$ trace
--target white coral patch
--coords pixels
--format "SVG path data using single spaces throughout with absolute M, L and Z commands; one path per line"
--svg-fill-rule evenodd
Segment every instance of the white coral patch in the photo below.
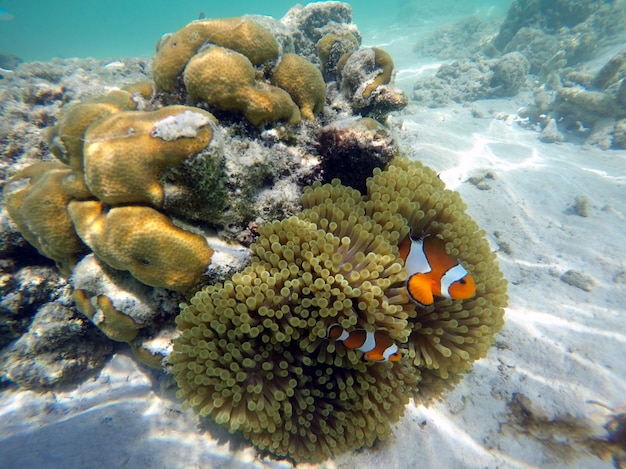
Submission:
M 176 115 L 166 117 L 154 123 L 154 126 L 150 136 L 160 138 L 166 141 L 173 141 L 179 138 L 191 138 L 196 137 L 199 129 L 209 124 L 211 121 L 209 117 L 200 113 L 187 110 Z

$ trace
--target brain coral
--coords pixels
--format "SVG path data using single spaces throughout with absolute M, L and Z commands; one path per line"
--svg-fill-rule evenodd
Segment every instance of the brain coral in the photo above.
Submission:
M 96 256 L 115 269 L 127 270 L 138 280 L 148 285 L 177 291 L 186 292 L 199 283 L 210 262 L 213 251 L 202 236 L 182 229 L 174 225 L 170 218 L 149 207 L 139 206 L 127 206 L 111 208 L 105 214 L 103 204 L 97 201 L 73 201 L 69 203 L 68 210 L 78 235 L 93 251 Z
M 337 65 L 341 57 L 345 55 L 354 52 L 359 46 L 359 42 L 357 38 L 348 32 L 340 34 L 329 33 L 322 37 L 316 44 L 317 52 L 323 70 L 326 77 L 335 79 Z
M 344 451 L 370 445 L 390 434 L 389 424 L 401 416 L 408 398 L 429 399 L 441 393 L 446 383 L 471 366 L 471 362 L 483 355 L 502 324 L 506 285 L 479 227 L 464 213 L 465 206 L 455 193 L 446 190 L 433 171 L 418 163 L 395 159 L 386 171 L 377 170 L 369 180 L 367 197 L 337 181 L 307 189 L 302 198 L 304 209 L 299 215 L 263 226 L 252 249 L 255 255 L 250 266 L 225 283 L 204 287 L 184 306 L 176 322 L 182 334 L 176 339 L 170 360 L 185 405 L 197 408 L 202 416 L 208 415 L 232 431 L 241 430 L 258 448 L 298 461 L 318 461 Z M 478 287 L 476 298 L 461 302 L 439 301 L 427 309 L 420 309 L 408 299 L 404 282 L 407 277 L 397 246 L 410 230 L 442 236 L 452 255 L 462 258 L 473 274 Z M 403 357 L 399 362 L 375 363 L 363 361 L 360 353 L 326 338 L 328 326 L 337 322 L 346 330 L 361 328 L 371 331 L 385 331 L 400 347 Z
M 6 207 L 9 214 L 26 240 L 32 245 L 43 255 L 54 260 L 62 273 L 67 276 L 72 268 L 86 251 L 86 247 L 76 235 L 72 223 L 65 209 L 71 197 L 63 187 L 63 181 L 72 172 L 67 166 L 58 162 L 41 162 L 32 165 L 21 171 L 12 178 L 9 183 L 25 179 L 29 181 L 28 185 L 7 194 Z M 7 188 L 12 189 L 10 184 Z
M 255 65 L 274 59 L 278 56 L 278 45 L 272 33 L 251 18 L 243 17 L 222 19 L 213 19 L 194 21 L 176 32 L 163 37 L 157 46 L 157 53 L 153 62 L 153 78 L 158 88 L 167 91 L 172 91 L 177 77 L 181 74 L 187 63 L 203 44 L 213 44 L 224 47 L 243 54 Z
M 184 106 L 168 106 L 153 112 L 132 111 L 115 113 L 90 125 L 85 133 L 84 156 L 85 182 L 90 191 L 102 202 L 113 205 L 134 203 L 148 204 L 156 208 L 163 208 L 165 195 L 161 175 L 166 168 L 180 165 L 184 160 L 198 153 L 209 145 L 212 140 L 215 120 L 211 114 L 200 109 Z
M 322 111 L 324 106 L 326 94 L 326 86 L 321 73 L 317 67 L 304 58 L 295 54 L 284 54 L 271 76 L 271 81 L 274 85 L 286 90 L 299 107 L 302 117 L 310 120 L 314 119 L 314 115 Z
M 133 100 L 133 96 L 130 92 L 123 90 L 113 90 L 106 95 L 93 97 L 79 102 L 73 103 L 63 108 L 55 125 L 47 129 L 46 136 L 51 152 L 61 161 L 67 164 L 72 171 L 63 182 L 66 191 L 74 197 L 83 199 L 93 197 L 85 184 L 83 174 L 83 145 L 87 128 L 94 122 L 103 117 L 122 111 L 127 111 L 135 109 L 137 103 Z
M 355 92 L 360 93 L 363 98 L 369 98 L 374 90 L 382 85 L 390 83 L 394 67 L 393 61 L 390 55 L 380 48 L 372 47 L 358 50 L 342 58 L 338 66 L 340 70 L 343 82 Z
M 209 46 L 191 58 L 184 71 L 184 83 L 189 94 L 193 99 L 205 102 L 222 110 L 237 110 L 242 112 L 246 118 L 256 126 L 264 122 L 272 122 L 285 119 L 291 123 L 298 123 L 300 119 L 300 112 L 288 93 L 282 89 L 257 82 L 255 69 L 249 59 L 244 55 L 223 47 Z

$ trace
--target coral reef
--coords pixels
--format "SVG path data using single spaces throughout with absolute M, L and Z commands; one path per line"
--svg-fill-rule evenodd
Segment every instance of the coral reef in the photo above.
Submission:
M 297 461 L 318 461 L 344 451 L 370 445 L 390 434 L 389 424 L 401 416 L 410 396 L 420 401 L 438 397 L 445 388 L 452 386 L 477 358 L 483 357 L 502 325 L 503 308 L 507 301 L 506 286 L 482 230 L 464 213 L 465 207 L 457 194 L 446 189 L 433 171 L 416 162 L 396 158 L 384 172 L 377 168 L 367 183 L 367 196 L 340 183 L 316 184 L 302 195 L 303 211 L 298 215 L 259 227 L 259 238 L 251 247 L 255 255 L 250 265 L 228 281 L 202 288 L 183 308 L 176 321 L 181 334 L 174 342 L 174 351 L 169 357 L 184 403 L 233 431 L 240 430 L 259 449 Z M 465 301 L 438 300 L 430 308 L 420 309 L 408 298 L 404 284 L 407 277 L 397 245 L 410 231 L 441 236 L 451 254 L 466 263 L 477 283 L 477 296 Z M 404 359 L 391 363 L 364 362 L 359 352 L 327 339 L 327 329 L 336 322 L 346 330 L 386 331 L 400 347 Z
M 163 179 L 163 175 L 166 169 L 179 166 L 187 159 L 197 155 L 209 145 L 213 137 L 215 120 L 211 114 L 199 109 L 183 106 L 168 106 L 154 112 L 117 112 L 90 125 L 85 133 L 83 149 L 84 179 L 90 193 L 104 203 L 109 205 L 132 204 L 146 204 L 158 209 L 163 209 L 166 197 Z
M 268 211 L 269 199 L 260 189 L 268 185 L 284 186 L 289 174 L 292 187 L 305 179 L 314 180 L 319 167 L 306 161 L 308 154 L 300 150 L 295 154 L 281 140 L 281 133 L 266 134 L 265 141 L 275 140 L 271 149 L 261 150 L 266 144 L 256 145 L 248 138 L 226 129 L 206 110 L 177 104 L 163 105 L 179 98 L 179 92 L 187 93 L 190 100 L 218 111 L 238 111 L 257 128 L 284 120 L 289 124 L 299 123 L 301 114 L 308 122 L 320 117 L 326 102 L 326 84 L 318 67 L 299 55 L 286 52 L 288 41 L 281 37 L 280 47 L 272 32 L 281 28 L 271 21 L 246 17 L 194 22 L 160 41 L 153 65 L 154 83 L 142 81 L 70 104 L 62 109 L 56 124 L 44 131 L 50 151 L 66 166 L 59 166 L 54 190 L 50 187 L 51 167 L 46 171 L 44 191 L 63 195 L 55 204 L 47 204 L 46 222 L 64 223 L 63 227 L 54 227 L 56 239 L 45 226 L 38 232 L 29 232 L 28 224 L 35 225 L 24 188 L 11 195 L 9 213 L 22 233 L 45 255 L 55 259 L 66 275 L 85 252 L 84 243 L 112 267 L 129 271 L 146 284 L 184 291 L 198 284 L 208 266 L 211 250 L 198 236 L 171 224 L 171 217 L 183 218 L 183 222 L 204 222 L 242 239 L 241 230 L 261 212 L 267 219 L 297 211 L 298 186 L 282 191 L 289 194 Z M 393 64 L 390 55 L 379 49 L 369 49 L 371 56 L 360 95 L 379 116 L 390 110 L 371 102 L 373 96 L 389 95 Z M 138 228 L 118 227 L 123 221 L 121 214 L 139 214 L 144 222 L 163 230 L 160 240 Z M 188 278 L 182 279 L 177 257 L 168 255 L 176 245 L 191 256 Z M 320 10 L 317 6 L 300 12 L 310 20 L 329 22 L 336 5 Z M 302 128 L 302 141 L 314 138 L 317 122 Z M 125 253 L 111 252 L 122 239 L 115 232 L 120 231 L 125 237 Z M 329 29 L 337 37 L 347 37 L 339 22 Z M 376 165 L 362 160 L 364 177 Z M 149 253 L 170 242 L 172 249 Z M 344 22 L 345 4 L 336 20 Z M 41 191 L 30 189 L 35 203 Z M 325 168 L 325 177 L 332 178 L 331 169 Z M 289 17 L 293 20 L 299 15 L 292 12 Z M 320 154 L 309 155 L 319 160 Z M 71 219 L 66 212 L 70 205 Z
M 340 68 L 347 67 L 341 83 L 335 85 L 349 91 L 350 95 L 340 97 L 348 101 L 351 111 L 380 118 L 392 111 L 403 108 L 407 103 L 406 94 L 390 85 L 393 69 L 393 61 L 387 53 L 377 48 L 358 49 L 360 38 L 355 27 L 351 24 L 351 11 L 349 5 L 338 2 L 292 8 L 278 25 L 266 19 L 249 17 L 194 21 L 173 34 L 164 36 L 157 46 L 157 52 L 153 64 L 154 80 L 165 102 L 174 102 L 186 93 L 198 105 L 206 107 L 221 119 L 234 117 L 217 111 L 229 111 L 241 114 L 256 128 L 284 121 L 290 124 L 298 124 L 301 117 L 310 121 L 322 112 L 327 97 L 325 78 L 331 82 L 342 79 L 336 75 Z M 291 38 L 285 38 L 284 26 L 288 27 Z M 237 40 L 230 37 L 240 35 L 239 28 L 246 29 Z M 346 57 L 340 64 L 340 53 Z
M 318 42 L 326 35 L 333 34 L 340 36 L 350 35 L 356 39 L 357 45 L 361 44 L 361 36 L 356 26 L 352 22 L 352 8 L 348 3 L 340 2 L 315 2 L 305 5 L 297 5 L 290 9 L 280 21 L 290 29 L 293 38 L 294 52 L 315 64 L 320 63 L 321 56 L 318 55 Z
M 428 77 L 415 83 L 413 98 L 421 104 L 431 107 L 438 107 L 446 105 L 453 101 L 462 103 L 482 99 L 515 96 L 526 83 L 529 66 L 528 62 L 523 55 L 518 52 L 511 52 L 497 59 L 486 59 L 478 55 L 465 59 L 442 65 L 433 77 Z
M 216 237 L 249 245 L 268 220 L 283 219 L 301 211 L 302 187 L 322 178 L 319 130 L 332 122 L 353 115 L 352 97 L 340 89 L 335 72 L 321 74 L 335 69 L 341 55 L 357 50 L 361 39 L 347 3 L 331 2 L 294 8 L 281 20 L 258 16 L 197 21 L 160 40 L 153 63 L 138 59 L 103 61 L 74 59 L 22 64 L 3 78 L 0 130 L 0 178 L 5 181 L 0 209 L 0 272 L 4 294 L 0 303 L 1 344 L 33 342 L 28 330 L 38 310 L 65 312 L 48 316 L 63 331 L 63 319 L 85 316 L 82 329 L 73 327 L 71 332 L 99 343 L 108 339 L 129 344 L 139 361 L 158 367 L 174 334 L 173 317 L 185 295 L 204 283 L 222 282 L 244 268 L 250 256 L 242 245 L 227 245 Z M 69 348 L 38 371 L 36 379 L 22 379 L 14 370 L 31 368 L 25 362 L 46 350 L 47 334 L 33 352 L 9 354 L 3 374 L 23 386 L 53 385 L 66 379 L 55 377 L 57 367 L 66 367 L 63 360 L 81 363 L 89 346 Z M 363 178 L 388 161 L 395 146 L 378 123 L 376 131 L 365 127 L 354 129 L 354 141 L 362 141 L 373 132 L 384 142 L 379 156 L 377 144 L 363 149 L 350 161 L 361 166 Z M 336 143 L 335 150 L 344 155 L 355 143 L 348 140 Z M 390 108 L 373 106 L 363 111 L 381 118 Z M 81 365 L 64 376 L 79 379 L 81 371 L 95 367 Z M 45 256 L 53 259 L 69 281 L 63 279 Z M 325 168 L 324 177 L 332 179 L 334 168 Z M 229 101 L 237 101 L 240 107 L 230 107 Z M 218 78 L 207 65 L 220 72 Z M 66 333 L 68 345 L 75 341 Z
M 67 166 L 57 162 L 41 162 L 30 166 L 21 171 L 7 182 L 12 183 L 19 182 L 23 179 L 28 180 L 28 185 L 6 194 L 6 208 L 9 215 L 25 239 L 43 255 L 54 260 L 62 273 L 68 275 L 74 265 L 86 251 L 86 247 L 80 239 L 76 236 L 72 222 L 66 211 L 66 206 L 72 198 L 64 189 L 62 182 L 72 172 Z
M 530 31 L 537 31 L 555 37 L 559 43 L 559 50 L 565 60 L 564 64 L 570 65 L 591 57 L 606 40 L 623 30 L 624 12 L 619 3 L 612 0 L 605 0 L 591 3 L 574 0 L 561 0 L 553 2 L 539 2 L 532 0 L 515 0 L 510 7 L 498 34 L 493 41 L 494 46 L 501 51 L 522 50 L 514 49 L 515 45 L 526 48 L 527 44 L 522 37 L 516 38 L 519 33 L 527 39 Z M 546 50 L 536 44 L 529 49 L 539 54 L 546 54 Z M 531 63 L 539 62 L 527 56 Z
M 30 266 L 20 267 L 16 262 L 2 258 L 0 265 L 0 278 L 3 294 L 0 300 L 0 347 L 4 347 L 17 338 L 27 330 L 38 309 L 46 303 L 54 302 L 67 295 L 69 285 L 54 266 Z
M 490 39 L 497 30 L 497 23 L 493 21 L 489 21 L 477 16 L 468 16 L 450 25 L 445 25 L 428 34 L 414 46 L 413 51 L 421 56 L 430 57 L 435 57 L 446 60 L 457 59 L 462 59 L 484 51 Z M 455 9 L 459 7 L 459 5 L 455 5 Z
M 277 121 L 284 120 L 292 124 L 297 124 L 300 120 L 300 114 L 296 105 L 285 90 L 256 81 L 254 65 L 243 55 L 226 48 L 214 46 L 209 46 L 191 58 L 185 69 L 184 76 L 184 84 L 190 96 L 197 101 L 202 101 L 221 110 L 237 110 L 242 112 L 246 119 L 256 126 L 273 123 Z
M 545 131 L 550 125 L 556 125 L 558 130 L 564 134 L 581 135 L 584 139 L 584 144 L 596 146 L 606 149 L 615 148 L 626 148 L 626 140 L 624 136 L 624 128 L 626 120 L 626 111 L 624 105 L 626 101 L 626 51 L 622 50 L 611 58 L 594 75 L 574 69 L 567 69 L 558 74 L 552 73 L 548 81 L 537 88 L 534 95 L 534 103 L 525 107 L 519 114 L 528 119 L 531 125 L 537 125 Z
M 98 197 L 107 204 L 146 203 L 162 209 L 164 202 L 164 192 L 159 178 L 166 167 L 177 166 L 209 145 L 213 135 L 213 117 L 204 111 L 182 106 L 170 106 L 154 112 L 135 111 L 128 113 L 107 108 L 103 117 L 98 104 L 73 107 L 66 115 L 84 117 L 87 109 L 87 118 L 65 119 L 51 134 L 60 134 L 65 141 L 56 148 L 65 149 L 68 163 L 80 159 L 73 168 L 61 163 L 37 163 L 21 171 L 11 181 L 29 178 L 32 185 L 12 191 L 7 197 L 7 210 L 21 234 L 44 255 L 55 260 L 66 276 L 86 251 L 85 243 L 113 268 L 128 270 L 144 283 L 180 291 L 188 290 L 199 282 L 209 263 L 212 252 L 203 237 L 174 226 L 168 217 L 148 207 L 138 206 L 113 208 L 104 216 L 102 203 L 97 201 L 78 202 L 71 194 L 78 184 L 89 195 Z M 121 98 L 131 98 L 131 93 L 119 92 Z M 95 106 L 99 119 L 89 112 Z M 85 141 L 81 149 L 76 140 Z
M 86 316 L 109 338 L 117 342 L 127 342 L 142 362 L 152 366 L 158 365 L 165 356 L 164 352 L 150 353 L 148 346 L 155 336 L 160 336 L 167 327 L 167 319 L 175 315 L 179 309 L 179 304 L 185 297 L 181 294 L 161 288 L 152 288 L 138 281 L 127 272 L 114 269 L 96 258 L 92 253 L 82 259 L 73 270 L 71 280 L 73 288 L 72 296 L 78 310 Z
M 330 33 L 322 37 L 316 44 L 317 52 L 325 79 L 329 81 L 337 79 L 337 66 L 340 60 L 344 55 L 349 54 L 357 50 L 360 44 L 357 38 L 349 32 L 340 34 Z
M 593 3 L 570 0 L 543 2 L 532 0 L 515 0 L 511 5 L 497 35 L 489 42 L 474 29 L 481 26 L 467 19 L 457 24 L 461 31 L 449 32 L 444 28 L 429 39 L 432 43 L 421 43 L 415 50 L 420 53 L 446 54 L 459 59 L 441 66 L 434 77 L 423 78 L 415 84 L 413 97 L 417 101 L 432 108 L 447 105 L 452 101 L 461 103 L 488 98 L 513 96 L 526 88 L 527 83 L 534 87 L 535 103 L 525 107 L 520 114 L 531 128 L 541 131 L 539 138 L 545 142 L 561 142 L 570 134 L 585 139 L 585 144 L 605 148 L 623 148 L 625 144 L 623 103 L 626 99 L 626 85 L 623 80 L 623 52 L 615 56 L 592 78 L 584 67 L 575 69 L 581 62 L 593 58 L 602 48 L 622 43 L 626 15 L 622 3 L 609 0 Z M 454 47 L 455 52 L 467 50 L 465 59 L 449 52 L 447 46 L 461 35 L 474 33 L 481 39 L 472 42 L 473 49 Z M 533 80 L 527 80 L 527 73 L 533 74 Z
M 105 212 L 102 203 L 94 201 L 72 201 L 67 208 L 77 233 L 93 251 L 97 257 L 112 267 L 119 270 L 127 270 L 137 279 L 147 285 L 185 292 L 191 289 L 199 283 L 210 262 L 213 251 L 207 244 L 203 236 L 182 229 L 174 225 L 168 217 L 149 207 L 139 206 L 114 207 Z

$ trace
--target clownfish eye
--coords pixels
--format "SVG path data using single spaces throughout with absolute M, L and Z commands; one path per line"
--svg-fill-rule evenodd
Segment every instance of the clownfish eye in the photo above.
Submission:
M 466 284 L 466 280 L 463 278 L 459 280 L 459 282 L 460 284 L 465 285 Z

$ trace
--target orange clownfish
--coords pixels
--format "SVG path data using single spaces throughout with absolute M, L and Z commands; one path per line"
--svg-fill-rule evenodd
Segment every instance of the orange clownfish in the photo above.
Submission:
M 425 306 L 434 304 L 434 296 L 458 300 L 468 299 L 474 296 L 476 288 L 473 278 L 461 264 L 456 260 L 447 254 L 444 242 L 435 236 L 428 235 L 424 237 L 415 239 L 410 235 L 399 245 L 400 255 L 405 261 L 405 267 L 409 275 L 406 285 L 409 296 L 417 304 Z
M 390 361 L 394 362 L 400 360 L 401 354 L 397 346 L 385 331 L 370 332 L 363 329 L 358 329 L 348 332 L 336 323 L 329 326 L 327 335 L 329 339 L 342 342 L 348 349 L 355 349 L 364 353 L 364 359 L 368 361 L 374 361 L 381 362 Z

